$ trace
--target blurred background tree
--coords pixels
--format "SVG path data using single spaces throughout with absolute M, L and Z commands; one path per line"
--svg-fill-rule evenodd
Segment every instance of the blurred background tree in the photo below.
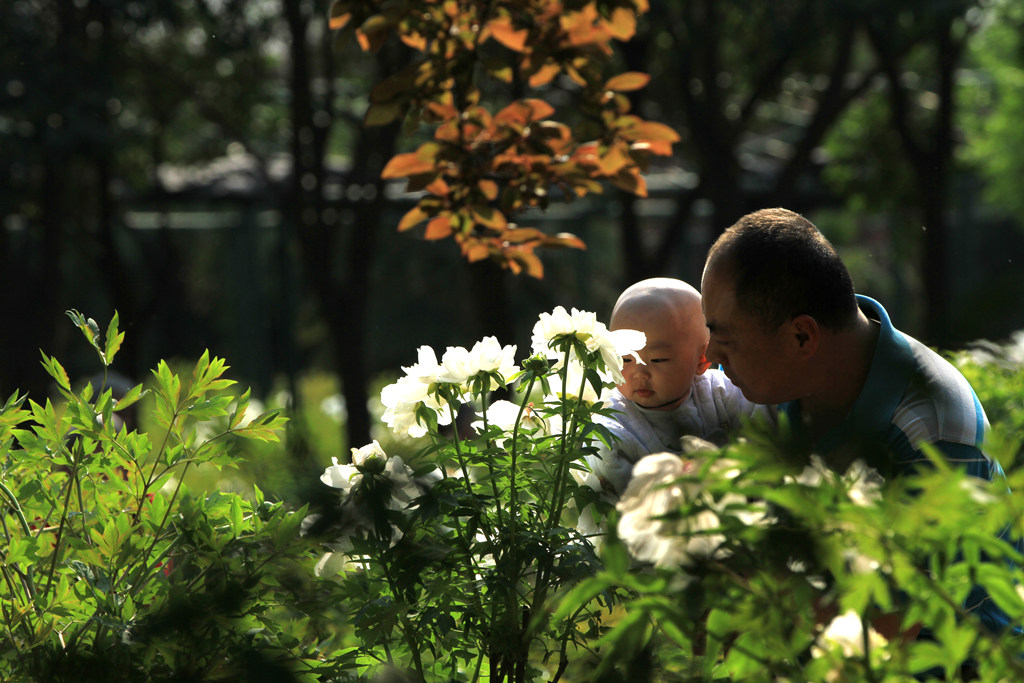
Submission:
M 71 307 L 103 320 L 117 308 L 130 342 L 122 352 L 120 372 L 137 378 L 159 358 L 196 357 L 205 348 L 228 359 L 235 377 L 259 394 L 320 402 L 341 421 L 336 449 L 370 440 L 375 379 L 413 361 L 416 345 L 466 344 L 487 333 L 524 347 L 536 314 L 557 304 L 587 308 L 605 317 L 619 289 L 642 277 L 664 274 L 698 282 L 707 245 L 747 210 L 780 204 L 808 214 L 845 252 L 860 290 L 883 300 L 902 327 L 935 345 L 954 346 L 979 338 L 1001 339 L 1024 326 L 1018 139 L 1022 58 L 1020 7 L 1006 0 L 868 2 L 652 0 L 631 41 L 615 43 L 612 70 L 650 73 L 650 85 L 627 93 L 634 113 L 672 127 L 681 137 L 669 158 L 655 158 L 646 177 L 646 198 L 613 187 L 527 216 L 548 235 L 568 230 L 582 237 L 588 249 L 541 252 L 544 280 L 510 274 L 487 259 L 468 264 L 451 241 L 424 240 L 415 230 L 398 233 L 397 224 L 419 197 L 380 173 L 394 154 L 415 150 L 429 132 L 363 124 L 373 87 L 409 64 L 415 53 L 393 34 L 371 53 L 329 29 L 330 0 L 13 0 L 0 4 L 0 262 L 6 282 L 0 299 L 0 394 L 20 388 L 39 398 L 49 391 L 36 363 L 40 348 L 75 361 L 62 313 Z M 324 462 L 296 420 L 288 439 L 298 469 L 315 472 Z M 543 99 L 564 108 L 574 84 L 556 79 Z M 312 377 L 320 388 L 313 398 L 302 391 Z

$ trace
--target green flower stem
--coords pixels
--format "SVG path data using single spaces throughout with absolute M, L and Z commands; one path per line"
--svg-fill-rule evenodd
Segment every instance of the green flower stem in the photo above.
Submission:
M 26 536 L 32 536 L 31 528 L 17 498 L 8 486 L 0 479 L 0 490 L 8 500 L 9 505 L 17 517 Z M 31 565 L 24 574 L 19 574 L 22 578 L 22 584 L 27 594 L 29 602 L 34 602 L 36 593 Z M 5 580 L 10 587 L 12 596 L 16 593 L 5 562 L 2 566 Z M 5 537 L 9 546 L 11 540 L 11 535 L 5 520 L 3 526 Z
M 42 592 L 42 599 L 45 600 L 51 587 L 58 562 L 62 554 L 63 535 L 68 516 L 72 494 L 75 489 L 75 482 L 78 478 L 80 462 L 82 455 L 82 442 L 79 438 L 76 444 L 75 451 L 72 455 L 72 467 L 70 472 L 60 519 L 55 539 L 53 553 L 46 583 Z
M 185 476 L 192 460 L 186 460 L 174 491 L 167 502 L 167 507 L 156 533 L 154 533 L 153 539 L 140 558 L 136 565 L 142 571 L 146 569 L 149 558 L 156 545 L 161 539 L 171 513 L 174 508 L 173 504 L 178 496 L 184 481 Z M 137 576 L 135 581 L 132 582 L 133 587 L 137 582 L 141 585 L 142 576 Z
M 420 652 L 420 647 L 415 636 L 416 629 L 405 612 L 401 612 L 399 616 L 402 634 L 409 648 L 415 670 L 418 675 L 418 680 L 426 681 Z M 392 574 L 388 561 L 384 559 L 381 563 L 385 578 L 393 596 L 397 600 L 400 594 L 395 580 Z M 377 541 L 380 547 L 387 547 L 389 541 L 378 537 Z M 389 663 L 391 658 L 389 650 L 388 653 Z
M 495 475 L 494 462 L 494 458 L 488 457 L 487 462 L 495 508 L 495 513 L 497 520 L 497 525 L 499 529 L 504 527 L 502 509 L 500 496 Z M 488 404 L 486 386 L 479 395 L 481 406 L 481 410 L 483 417 L 484 433 L 487 433 L 488 427 L 487 410 Z M 492 448 L 494 444 L 489 438 L 487 444 L 488 448 Z M 458 439 L 458 431 L 456 428 L 455 433 L 456 442 Z
M 512 562 L 512 566 L 516 568 L 517 574 L 515 580 L 516 584 L 519 578 L 518 573 L 517 544 L 518 500 L 518 486 L 517 479 L 519 439 L 520 424 L 528 401 L 536 381 L 536 376 L 532 374 L 523 395 L 512 433 L 512 446 L 510 458 L 510 473 L 509 538 L 509 546 Z
M 569 661 L 567 653 L 568 643 L 573 625 L 578 615 L 587 607 L 587 603 L 582 603 L 571 616 L 567 618 L 564 632 L 560 639 L 559 658 L 559 662 L 555 674 L 551 679 L 551 683 L 555 683 L 559 681 L 567 668 Z
M 562 392 L 561 403 L 562 437 L 559 443 L 559 450 L 556 465 L 556 470 L 554 482 L 554 488 L 548 522 L 548 528 L 552 529 L 558 518 L 555 511 L 561 508 L 558 502 L 561 486 L 562 464 L 566 451 L 567 425 L 570 425 L 568 410 L 568 370 L 572 346 L 567 346 L 561 372 L 561 382 Z
M 467 466 L 461 448 L 461 440 L 458 434 L 455 412 L 449 403 L 449 409 L 452 415 L 453 435 L 453 440 L 456 458 L 463 476 L 463 482 L 469 496 L 475 500 L 475 496 L 473 491 Z M 480 529 L 485 535 L 489 541 L 493 542 L 494 538 L 493 530 L 487 520 L 482 515 L 480 518 Z M 469 545 L 467 543 L 467 553 L 469 549 Z
M 8 486 L 0 479 L 0 490 L 8 500 L 11 507 L 20 521 L 22 528 L 26 535 L 31 535 L 31 527 L 27 521 L 19 502 L 14 494 Z M 6 534 L 7 530 L 5 524 L 5 532 L 9 544 L 11 539 L 9 534 Z
M 580 407 L 587 380 L 585 371 L 582 376 L 576 402 L 573 407 L 571 422 L 567 430 L 563 426 L 563 436 L 560 444 L 555 484 L 556 488 L 551 515 L 548 521 L 549 530 L 554 528 L 560 521 L 565 501 L 565 493 L 572 457 L 577 445 L 576 438 L 579 421 Z M 568 372 L 568 352 L 567 350 L 566 366 L 563 373 L 563 425 L 565 425 L 566 403 L 565 395 Z

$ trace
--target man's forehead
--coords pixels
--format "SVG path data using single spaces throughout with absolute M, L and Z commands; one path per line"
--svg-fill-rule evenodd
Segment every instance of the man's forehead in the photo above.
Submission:
M 702 306 L 708 328 L 718 333 L 726 330 L 737 322 L 736 318 L 737 314 L 733 282 L 726 269 L 720 268 L 709 268 L 705 273 L 705 278 L 703 284 Z

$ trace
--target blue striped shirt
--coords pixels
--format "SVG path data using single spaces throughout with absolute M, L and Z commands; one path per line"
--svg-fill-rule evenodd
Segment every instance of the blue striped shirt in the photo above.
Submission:
M 982 442 L 988 426 L 988 420 L 977 396 L 966 379 L 953 365 L 922 343 L 894 328 L 885 309 L 875 300 L 858 294 L 859 307 L 868 317 L 881 323 L 877 345 L 865 385 L 844 422 L 828 432 L 815 444 L 814 451 L 823 454 L 841 454 L 838 460 L 847 464 L 859 456 L 886 477 L 909 473 L 918 463 L 927 463 L 927 458 L 919 449 L 922 443 L 932 444 L 950 462 L 964 468 L 968 474 L 990 481 L 1004 476 L 999 464 L 982 452 Z M 987 626 L 1000 630 L 1008 624 L 1008 618 L 979 587 L 969 595 L 965 606 L 976 613 Z M 787 414 L 793 427 L 799 430 L 799 403 L 795 401 L 779 405 L 779 410 Z M 880 463 L 878 457 L 886 455 L 892 459 Z

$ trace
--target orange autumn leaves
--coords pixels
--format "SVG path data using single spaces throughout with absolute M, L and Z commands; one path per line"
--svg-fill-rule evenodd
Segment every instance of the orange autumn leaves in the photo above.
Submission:
M 352 33 L 363 50 L 378 50 L 393 32 L 419 57 L 372 90 L 366 125 L 382 125 L 404 117 L 436 126 L 433 138 L 412 152 L 398 154 L 383 168 L 383 178 L 407 178 L 409 191 L 422 193 L 418 203 L 401 218 L 399 231 L 423 225 L 425 239 L 454 239 L 470 262 L 490 258 L 513 271 L 541 277 L 544 269 L 535 251 L 540 247 L 585 248 L 582 240 L 568 233 L 549 235 L 535 228 L 517 226 L 515 219 L 529 209 L 546 209 L 553 196 L 567 200 L 602 191 L 605 182 L 641 196 L 647 196 L 643 172 L 651 155 L 668 156 L 679 135 L 663 124 L 647 121 L 631 113 L 627 93 L 647 86 L 649 76 L 633 71 L 604 78 L 613 40 L 628 41 L 635 32 L 637 16 L 647 10 L 647 0 L 564 2 L 556 0 L 432 0 L 381 3 L 377 0 L 336 0 L 330 11 L 331 27 Z M 587 125 L 572 126 L 556 118 L 556 108 L 540 97 L 518 97 L 493 113 L 494 88 L 488 85 L 486 104 L 479 85 L 485 76 L 516 92 L 549 89 L 557 76 L 564 75 L 578 100 L 569 109 L 582 114 Z

